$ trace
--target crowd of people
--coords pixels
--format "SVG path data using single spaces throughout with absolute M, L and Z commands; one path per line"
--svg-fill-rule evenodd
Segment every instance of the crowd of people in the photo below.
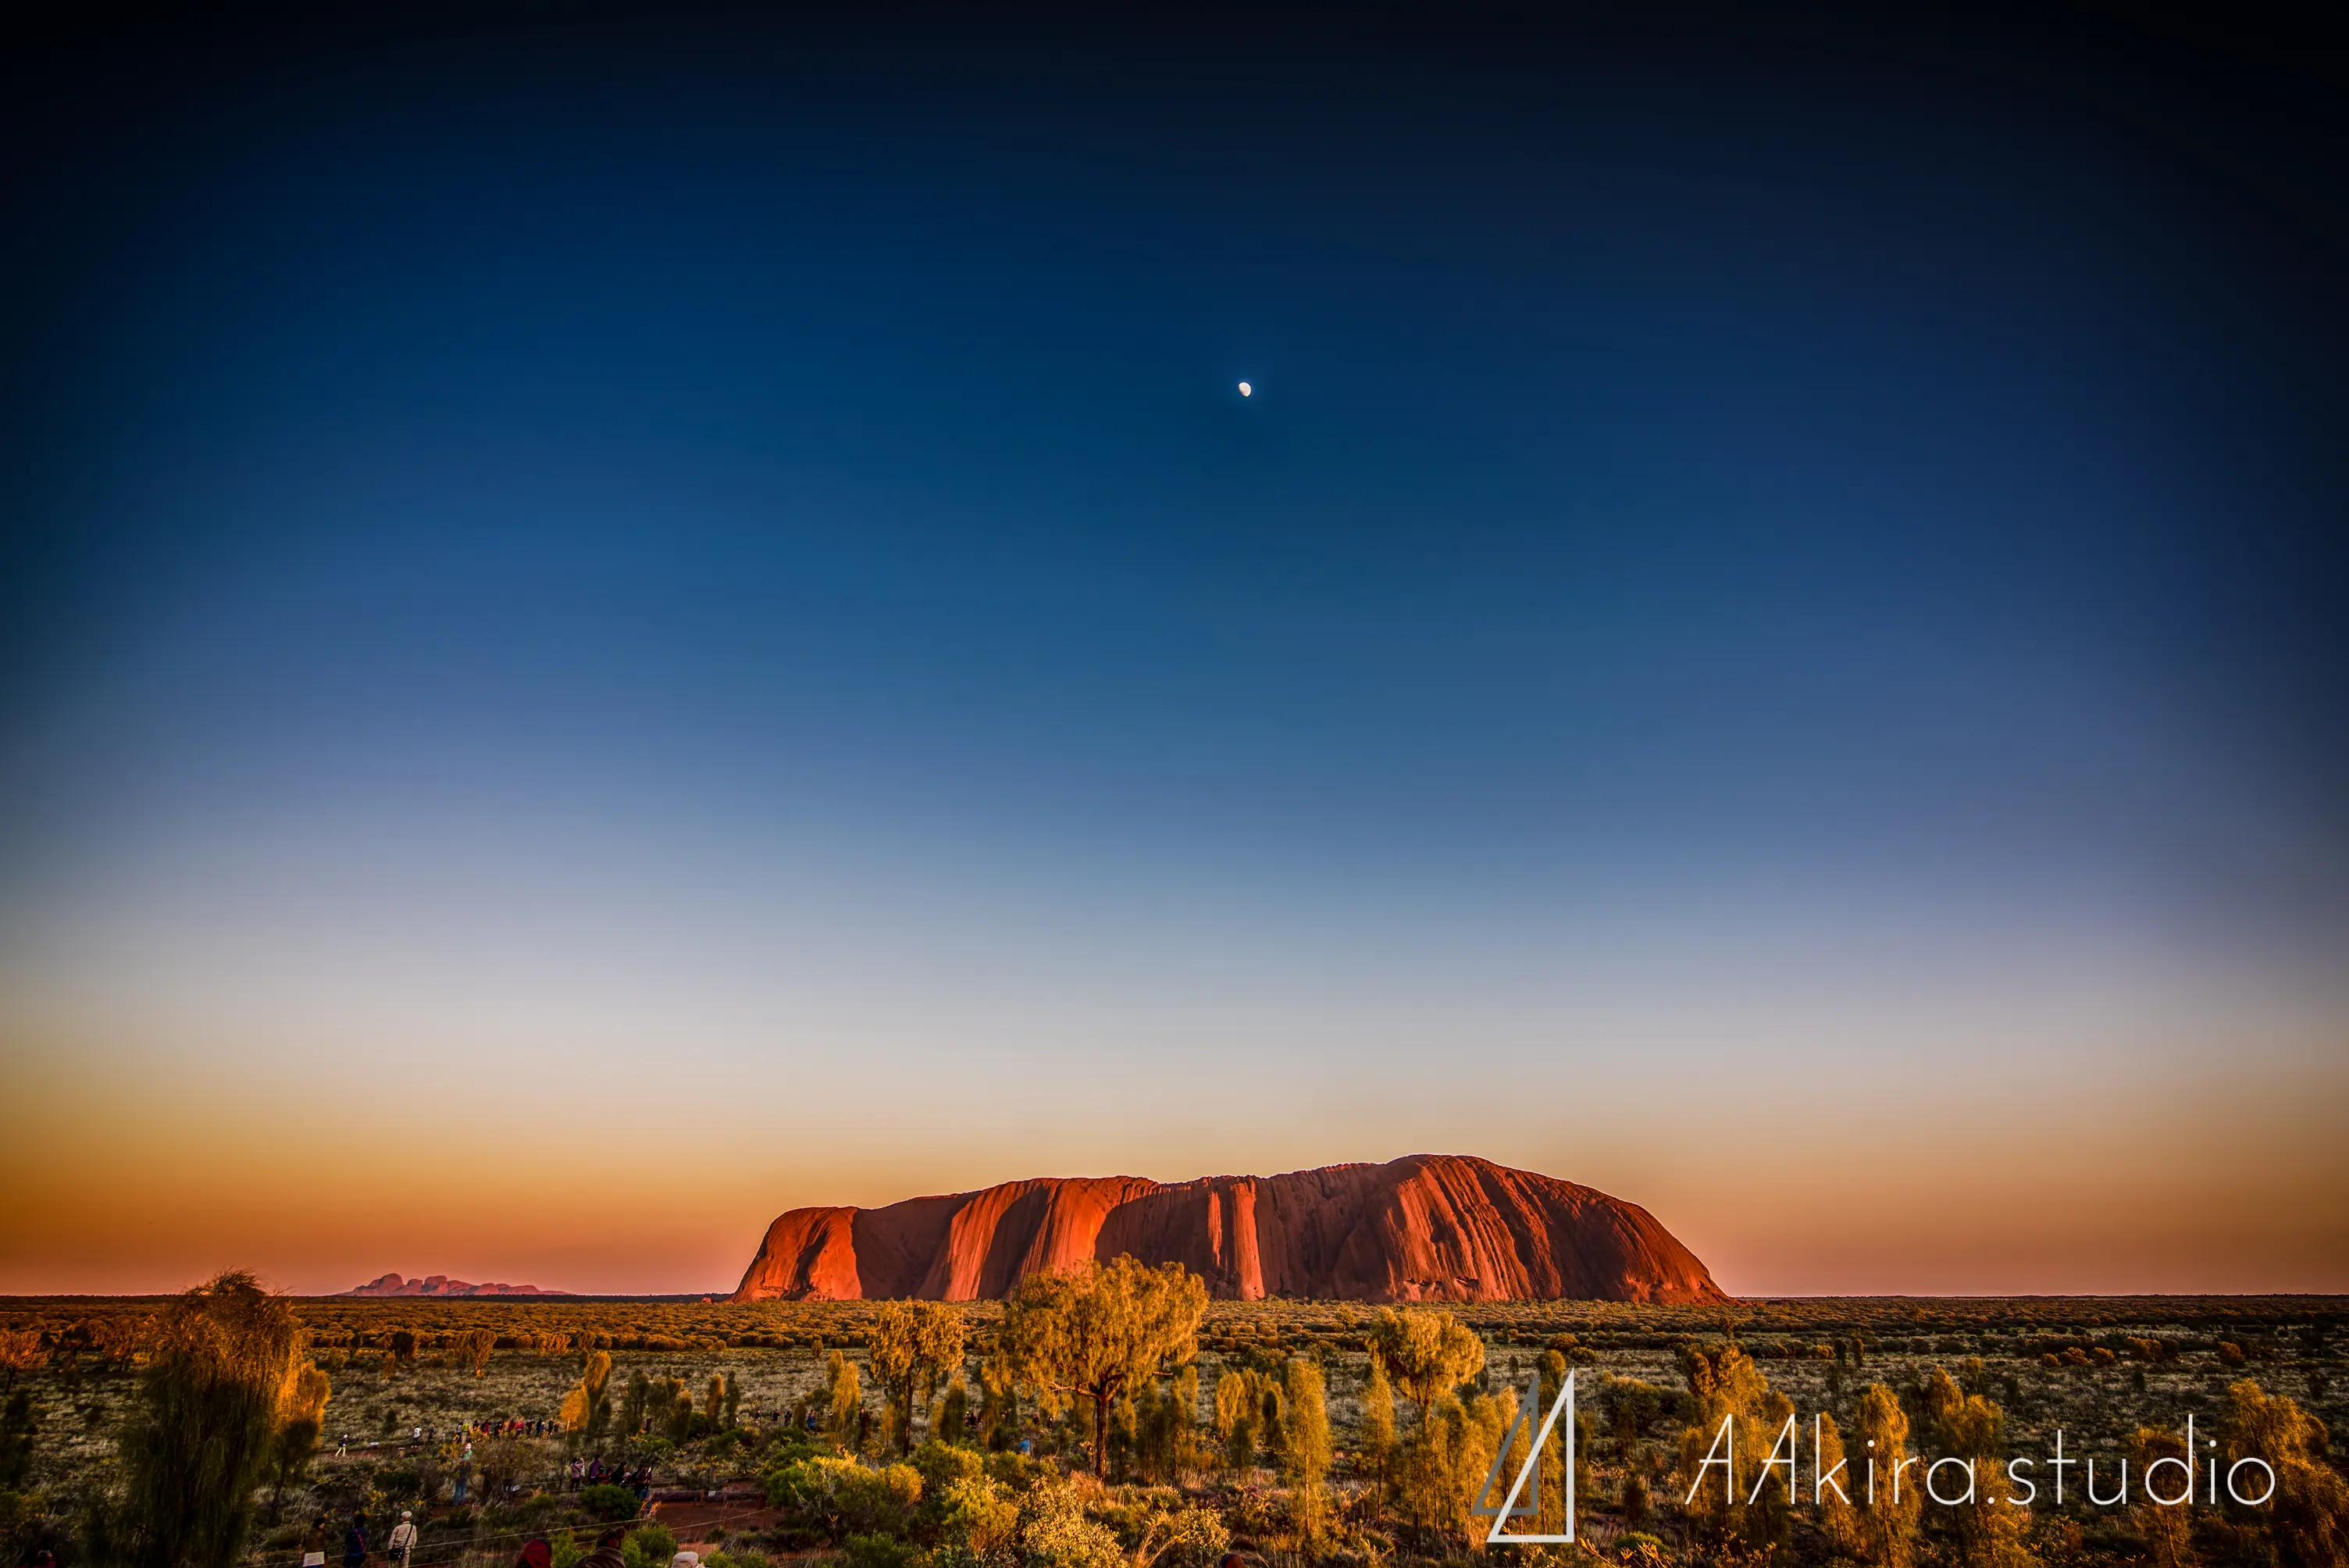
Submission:
M 593 1459 L 575 1457 L 565 1466 L 565 1483 L 567 1491 L 575 1492 L 587 1486 L 608 1485 L 622 1487 L 635 1491 L 641 1501 L 648 1497 L 652 1483 L 652 1473 L 649 1462 L 641 1463 L 632 1469 L 621 1464 L 607 1464 L 600 1456 Z
M 411 1559 L 419 1538 L 412 1511 L 404 1511 L 386 1539 L 383 1568 L 411 1568 Z M 368 1568 L 369 1543 L 366 1516 L 354 1513 L 342 1534 L 342 1568 Z M 622 1547 L 629 1528 L 624 1524 L 608 1527 L 599 1535 L 595 1551 L 580 1564 L 580 1568 L 622 1568 Z M 301 1543 L 303 1568 L 324 1568 L 331 1528 L 328 1518 L 321 1514 L 304 1535 Z M 545 1537 L 534 1537 L 522 1547 L 513 1568 L 552 1568 L 552 1549 Z M 680 1553 L 673 1568 L 693 1568 L 694 1553 Z M 54 1559 L 49 1559 L 47 1568 L 54 1568 Z

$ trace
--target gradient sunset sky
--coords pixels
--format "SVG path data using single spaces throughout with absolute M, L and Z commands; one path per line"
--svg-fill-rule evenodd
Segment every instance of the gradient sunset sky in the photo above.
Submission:
M 0 1292 L 164 1291 L 235 1264 L 310 1292 L 396 1270 L 613 1292 L 730 1288 L 775 1212 L 1053 1174 L 1195 1175 L 1470 1151 L 1642 1202 L 1739 1294 L 2349 1290 L 2349 501 L 2339 86 L 2296 51 L 2115 31 L 1595 34 L 1332 27 L 770 31 L 605 15 L 594 23 L 46 39 L 7 64 L 0 627 Z

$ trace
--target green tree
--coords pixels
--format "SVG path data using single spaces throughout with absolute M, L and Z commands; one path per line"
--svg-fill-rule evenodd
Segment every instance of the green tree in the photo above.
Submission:
M 1175 1484 L 1199 1466 L 1195 1438 L 1198 1378 L 1196 1365 L 1185 1365 L 1175 1371 L 1160 1385 L 1141 1390 L 1136 1448 L 1138 1462 L 1144 1480 L 1158 1484 Z
M 984 1448 L 999 1452 L 1016 1446 L 1019 1439 L 1020 1416 L 1016 1377 L 1009 1361 L 999 1352 L 983 1357 L 979 1367 L 982 1391 L 979 1427 Z
M 1205 1283 L 1174 1263 L 1152 1270 L 1125 1254 L 1106 1265 L 1096 1261 L 1065 1272 L 1030 1275 L 1007 1304 L 1000 1334 L 1001 1348 L 1020 1384 L 1030 1389 L 1048 1414 L 1083 1399 L 1093 1406 L 1093 1465 L 1097 1477 L 1105 1472 L 1109 1408 L 1117 1398 L 1175 1364 L 1195 1357 L 1197 1330 L 1207 1300 Z
M 268 1472 L 285 1402 L 298 1383 L 303 1333 L 286 1301 L 268 1295 L 250 1273 L 233 1270 L 176 1298 L 160 1320 L 138 1399 L 120 1437 L 125 1489 L 118 1509 L 97 1522 L 98 1553 L 134 1568 L 229 1568 L 243 1553 L 252 1517 L 254 1491 Z
M 960 1367 L 965 1352 L 965 1325 L 961 1313 L 943 1303 L 891 1302 L 883 1304 L 868 1342 L 868 1365 L 884 1396 L 893 1437 L 901 1451 L 910 1452 L 914 1442 L 914 1413 L 917 1403 L 926 1404 L 947 1373 Z
M 649 1411 L 654 1426 L 673 1443 L 682 1443 L 691 1439 L 696 1411 L 693 1397 L 682 1379 L 673 1376 L 655 1382 Z
M 1485 1367 L 1485 1350 L 1482 1341 L 1453 1315 L 1442 1311 L 1381 1308 L 1367 1338 L 1371 1355 L 1394 1386 L 1417 1407 L 1420 1426 L 1425 1427 L 1433 1405 Z
M 965 1439 L 968 1406 L 968 1388 L 961 1370 L 957 1367 L 952 1374 L 931 1418 L 931 1435 L 949 1444 L 961 1444 Z

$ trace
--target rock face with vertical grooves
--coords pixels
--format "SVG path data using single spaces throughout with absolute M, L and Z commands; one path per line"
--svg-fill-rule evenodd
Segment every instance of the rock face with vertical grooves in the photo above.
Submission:
M 1339 1165 L 1269 1177 L 1214 1177 L 1170 1185 L 1133 1177 L 1030 1179 L 961 1194 L 911 1199 L 879 1208 L 796 1208 L 774 1220 L 732 1299 L 970 1299 L 1004 1297 L 1027 1275 L 1127 1253 L 1150 1264 L 1179 1261 L 1222 1299 L 1282 1297 L 1371 1301 L 1580 1299 L 1653 1303 L 1726 1301 L 1703 1264 L 1641 1207 L 1570 1182 L 1466 1156 L 1413 1155 L 1384 1164 Z

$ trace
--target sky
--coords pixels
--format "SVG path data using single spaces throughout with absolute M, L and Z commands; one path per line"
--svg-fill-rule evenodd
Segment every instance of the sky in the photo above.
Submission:
M 0 1293 L 171 1291 L 231 1265 L 314 1293 L 396 1271 L 618 1293 L 730 1289 L 774 1213 L 1055 1174 L 1208 1175 L 1465 1151 L 1641 1202 L 1738 1294 L 2349 1291 L 2349 702 L 2340 88 L 2305 52 L 2118 30 L 1631 31 L 920 26 L 827 33 L 611 11 L 586 22 L 313 24 L 308 30 L 47 36 L 13 55 L 0 250 L 0 1088 L 13 1154 L 0 1208 Z

